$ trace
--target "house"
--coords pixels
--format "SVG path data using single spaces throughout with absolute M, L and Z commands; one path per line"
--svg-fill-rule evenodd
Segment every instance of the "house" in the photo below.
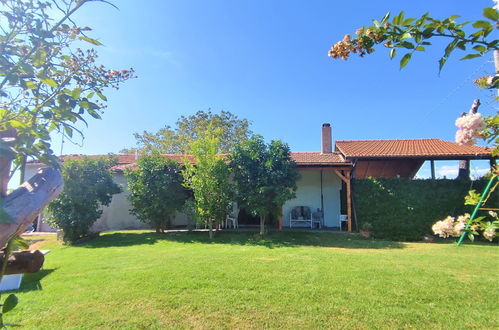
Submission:
M 352 230 L 352 211 L 351 184 L 353 179 L 370 177 L 403 178 L 413 178 L 426 159 L 432 163 L 432 174 L 434 178 L 434 160 L 460 160 L 469 165 L 469 161 L 475 159 L 490 159 L 491 165 L 495 161 L 489 148 L 475 146 L 461 146 L 456 143 L 434 139 L 388 140 L 336 141 L 333 147 L 331 124 L 324 123 L 322 127 L 322 150 L 318 152 L 292 152 L 291 156 L 295 160 L 300 177 L 297 183 L 296 198 L 286 202 L 283 207 L 283 215 L 278 224 L 279 228 L 290 226 L 290 218 L 294 208 L 300 206 L 308 207 L 311 211 L 322 215 L 321 226 L 328 228 L 342 228 L 342 219 L 346 220 L 348 232 Z M 148 227 L 128 212 L 129 208 L 124 170 L 135 165 L 138 156 L 132 155 L 119 155 L 118 165 L 112 168 L 115 181 L 125 187 L 123 192 L 114 196 L 110 206 L 104 207 L 102 216 L 94 225 L 94 230 L 140 229 Z M 32 162 L 27 164 L 26 177 L 34 175 L 41 164 Z M 172 224 L 179 226 L 186 225 L 188 218 L 179 212 Z M 37 229 L 41 231 L 51 230 L 39 216 Z M 241 222 L 251 223 L 249 213 L 241 212 Z M 180 155 L 169 154 L 164 156 L 179 161 L 184 157 Z M 62 158 L 78 158 L 82 155 L 69 155 Z

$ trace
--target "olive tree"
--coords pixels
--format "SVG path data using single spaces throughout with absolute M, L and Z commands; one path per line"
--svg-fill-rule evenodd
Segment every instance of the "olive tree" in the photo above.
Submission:
M 288 200 L 295 197 L 295 192 L 297 188 L 296 183 L 298 176 L 296 169 L 296 163 L 291 159 L 290 152 L 288 145 L 279 140 L 273 141 L 267 145 L 261 136 L 255 136 L 248 140 L 236 146 L 236 147 L 229 157 L 231 168 L 236 189 L 236 194 L 239 205 L 260 218 L 260 234 L 263 235 L 265 231 L 265 224 L 269 214 L 277 216 L 281 216 L 283 204 Z
M 137 162 L 137 169 L 129 169 L 125 172 L 130 193 L 128 196 L 131 206 L 130 213 L 136 216 L 141 221 L 150 224 L 158 233 L 163 232 L 167 226 L 171 225 L 171 221 L 175 216 L 176 212 L 182 210 L 183 206 L 189 195 L 187 190 L 183 186 L 183 178 L 181 172 L 181 168 L 178 163 L 159 154 L 141 156 Z

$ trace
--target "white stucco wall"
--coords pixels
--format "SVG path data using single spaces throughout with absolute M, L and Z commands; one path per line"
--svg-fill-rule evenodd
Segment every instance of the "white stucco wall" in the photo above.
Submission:
M 299 170 L 300 178 L 297 183 L 296 198 L 287 201 L 283 207 L 283 227 L 289 227 L 289 216 L 293 207 L 300 206 L 308 206 L 314 212 L 321 208 L 321 170 Z M 325 227 L 339 227 L 340 203 L 341 180 L 331 171 L 322 171 L 322 186 L 324 209 L 324 223 Z
M 129 213 L 130 205 L 127 199 L 129 193 L 124 175 L 120 173 L 116 173 L 114 176 L 114 181 L 124 188 L 122 193 L 114 195 L 109 206 L 103 208 L 103 213 L 100 219 L 94 224 L 92 228 L 97 231 L 127 229 L 139 229 L 150 228 L 148 225 L 140 221 L 134 216 Z M 187 224 L 187 219 L 185 215 L 179 212 L 176 217 L 172 222 L 173 225 L 178 226 Z
M 126 188 L 127 187 L 126 180 L 123 174 L 117 173 L 114 176 L 114 181 L 123 187 L 123 192 L 119 194 L 114 195 L 111 202 L 108 206 L 103 207 L 103 213 L 100 219 L 97 220 L 92 227 L 92 231 L 103 231 L 127 229 L 140 229 L 149 228 L 148 225 L 140 221 L 134 216 L 129 213 L 130 206 L 127 197 L 129 193 Z M 26 167 L 25 177 L 28 179 L 35 175 L 38 170 L 38 166 L 29 163 Z M 187 225 L 187 218 L 183 213 L 178 213 L 172 224 L 176 226 Z M 57 229 L 51 228 L 42 220 L 40 223 L 38 231 L 54 231 Z
M 129 193 L 126 188 L 126 181 L 123 174 L 117 173 L 114 176 L 114 181 L 123 187 L 123 192 L 119 194 L 114 195 L 109 206 L 103 208 L 103 213 L 100 219 L 97 220 L 92 229 L 96 231 L 101 231 L 127 229 L 135 229 L 148 228 L 148 225 L 141 222 L 134 216 L 129 213 L 130 206 L 127 197 Z M 314 213 L 321 205 L 321 170 L 299 170 L 300 178 L 297 183 L 298 188 L 294 199 L 287 201 L 283 207 L 283 224 L 285 227 L 289 226 L 289 215 L 293 207 L 298 206 L 309 206 Z M 327 227 L 339 227 L 341 180 L 331 171 L 322 171 L 322 186 L 324 206 L 324 225 Z M 178 213 L 172 224 L 176 226 L 180 226 L 187 225 L 187 218 L 183 213 Z M 28 163 L 26 170 L 26 178 L 29 178 L 37 172 L 38 167 Z M 42 222 L 39 231 L 46 231 L 53 230 L 47 224 Z

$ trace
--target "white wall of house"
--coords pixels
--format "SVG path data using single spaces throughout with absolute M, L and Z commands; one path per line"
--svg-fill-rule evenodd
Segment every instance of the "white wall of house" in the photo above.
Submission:
M 103 213 L 100 219 L 96 222 L 92 228 L 96 231 L 114 230 L 123 229 L 139 229 L 150 228 L 148 225 L 140 221 L 133 215 L 129 214 L 130 204 L 127 199 L 128 193 L 126 179 L 122 173 L 115 173 L 113 176 L 115 182 L 122 186 L 123 192 L 119 194 L 113 195 L 112 200 L 108 207 L 103 207 Z M 172 222 L 173 225 L 178 226 L 187 224 L 187 217 L 181 213 L 177 213 L 176 217 Z
M 300 206 L 308 206 L 314 212 L 321 208 L 321 170 L 308 170 L 299 170 L 300 178 L 297 183 L 296 198 L 287 201 L 283 207 L 283 226 L 288 228 L 290 214 L 293 207 Z M 339 227 L 340 203 L 340 199 L 341 181 L 333 171 L 322 170 L 322 189 L 324 209 L 324 225 L 327 227 Z
M 141 222 L 134 216 L 129 213 L 130 204 L 127 199 L 128 191 L 125 176 L 121 173 L 115 173 L 114 178 L 115 182 L 121 185 L 123 189 L 122 193 L 114 195 L 109 206 L 103 207 L 103 214 L 91 228 L 95 231 L 103 231 L 127 229 L 138 229 L 149 228 L 149 226 Z M 308 206 L 314 212 L 321 207 L 321 170 L 299 170 L 300 178 L 297 183 L 297 187 L 296 198 L 287 201 L 283 207 L 283 226 L 289 226 L 289 215 L 293 207 L 298 206 Z M 340 196 L 341 182 L 334 172 L 324 170 L 322 173 L 322 187 L 324 207 L 324 225 L 327 227 L 339 227 L 340 203 Z M 180 226 L 187 225 L 187 218 L 183 213 L 178 213 L 172 224 L 176 226 Z M 26 168 L 26 178 L 32 177 L 38 171 L 38 165 L 28 164 Z M 44 222 L 40 220 L 38 231 L 55 231 L 55 229 L 50 227 Z
M 140 221 L 134 216 L 129 213 L 130 204 L 127 199 L 129 192 L 126 188 L 127 186 L 125 176 L 121 173 L 115 173 L 113 176 L 114 181 L 124 188 L 122 193 L 114 195 L 110 204 L 103 207 L 103 215 L 96 221 L 92 227 L 92 231 L 103 231 L 129 229 L 142 229 L 149 228 L 148 225 Z M 28 179 L 37 173 L 39 165 L 27 164 L 26 168 L 25 177 Z M 177 226 L 186 225 L 187 223 L 187 218 L 183 213 L 178 213 L 172 224 Z M 43 221 L 43 215 L 41 215 L 41 220 L 39 223 L 38 231 L 56 231 L 56 229 L 50 227 L 47 223 Z

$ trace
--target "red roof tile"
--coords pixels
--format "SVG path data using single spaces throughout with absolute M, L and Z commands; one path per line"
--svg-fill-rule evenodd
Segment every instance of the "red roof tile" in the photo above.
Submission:
M 366 140 L 336 141 L 336 149 L 340 152 L 348 159 L 355 158 L 406 158 L 410 157 L 419 158 L 449 158 L 453 157 L 482 158 L 491 158 L 491 149 L 485 147 L 473 146 L 463 146 L 453 142 L 444 141 L 439 139 L 412 139 L 410 140 Z
M 328 153 L 314 152 L 292 152 L 291 155 L 292 159 L 296 162 L 298 166 L 302 166 L 327 165 L 350 165 L 339 152 Z

